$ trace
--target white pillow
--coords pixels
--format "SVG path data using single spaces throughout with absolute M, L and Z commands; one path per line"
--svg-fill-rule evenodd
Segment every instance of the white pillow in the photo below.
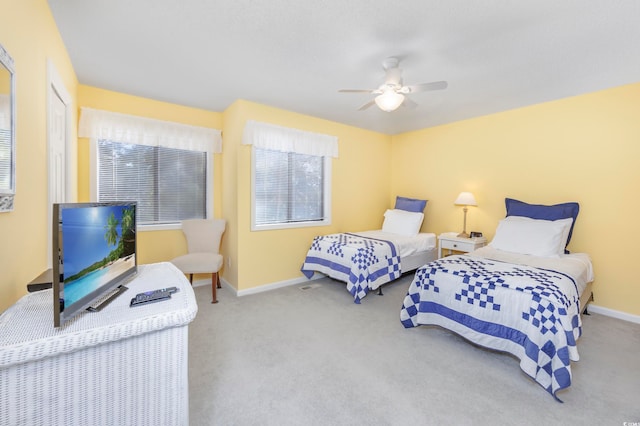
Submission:
M 501 220 L 497 228 L 496 233 L 490 245 L 495 248 L 500 250 L 543 257 L 558 257 L 564 253 L 564 249 L 569 230 L 573 221 L 573 218 L 562 219 L 553 221 L 533 219 L 525 217 L 515 216 L 509 216 Z
M 513 216 L 509 216 L 511 221 L 529 222 L 533 221 L 550 222 L 554 222 L 564 226 L 562 235 L 561 242 L 566 248 L 568 236 L 571 230 L 572 223 L 574 222 L 574 218 L 568 218 L 552 220 L 544 219 L 534 219 L 527 216 L 519 216 L 515 215 Z M 564 254 L 564 248 L 560 254 Z
M 393 233 L 399 235 L 414 236 L 418 234 L 423 221 L 424 213 L 412 212 L 396 209 L 387 209 L 384 215 L 384 220 L 382 228 L 383 232 Z

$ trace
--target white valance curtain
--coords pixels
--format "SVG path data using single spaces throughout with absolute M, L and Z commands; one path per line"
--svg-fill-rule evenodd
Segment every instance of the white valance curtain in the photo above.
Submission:
M 212 153 L 222 153 L 222 147 L 221 133 L 219 130 L 158 120 L 88 108 L 82 108 L 79 127 L 78 136 L 99 140 L 110 140 L 115 142 L 155 146 Z
M 284 152 L 291 152 L 308 155 L 327 157 L 338 157 L 338 137 L 310 132 L 249 120 L 246 124 L 244 130 L 242 144 L 249 145 L 253 145 L 258 148 Z

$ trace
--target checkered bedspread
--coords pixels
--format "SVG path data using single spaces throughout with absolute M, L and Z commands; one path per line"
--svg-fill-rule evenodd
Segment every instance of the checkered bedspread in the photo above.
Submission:
M 555 397 L 559 390 L 569 387 L 571 383 L 571 362 L 579 359 L 576 342 L 581 334 L 581 319 L 579 313 L 579 296 L 577 286 L 572 278 L 560 272 L 507 263 L 466 255 L 456 255 L 434 261 L 418 269 L 406 295 L 401 312 L 401 321 L 405 328 L 428 324 L 439 325 L 457 333 L 475 343 L 489 348 L 508 352 L 519 358 L 521 369 Z
M 347 289 L 354 297 L 354 302 L 359 304 L 361 299 L 365 297 L 370 290 L 375 290 L 381 285 L 398 278 L 401 274 L 400 257 L 394 244 L 389 241 L 364 237 L 346 233 L 316 236 L 308 252 L 301 270 L 307 278 L 311 278 L 315 270 L 347 283 Z

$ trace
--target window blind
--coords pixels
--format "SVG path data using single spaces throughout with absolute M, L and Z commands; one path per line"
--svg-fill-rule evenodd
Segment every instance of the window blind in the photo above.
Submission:
M 140 224 L 155 224 L 176 222 L 185 219 L 206 217 L 206 190 L 207 162 L 206 153 L 201 152 L 143 145 L 127 144 L 105 140 L 98 140 L 98 201 L 125 201 L 134 200 L 138 202 L 138 220 Z
M 323 221 L 325 212 L 324 205 L 325 176 L 324 171 L 324 157 L 313 156 L 260 149 L 255 149 L 255 181 L 254 185 L 255 207 L 255 225 L 262 225 L 317 221 Z

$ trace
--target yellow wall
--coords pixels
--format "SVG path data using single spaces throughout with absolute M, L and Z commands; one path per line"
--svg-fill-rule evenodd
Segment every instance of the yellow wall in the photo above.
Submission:
M 6 244 L 0 245 L 0 312 L 25 293 L 25 284 L 47 267 L 47 174 L 46 103 L 47 59 L 53 62 L 76 106 L 84 106 L 223 130 L 223 155 L 214 155 L 214 216 L 229 220 L 223 243 L 223 253 L 232 263 L 226 265 L 222 276 L 239 291 L 302 277 L 299 269 L 311 239 L 318 234 L 379 228 L 384 210 L 392 205 L 395 195 L 429 198 L 423 230 L 437 233 L 461 229 L 462 210 L 452 204 L 459 191 L 473 191 L 480 206 L 470 209 L 467 229 L 483 231 L 490 239 L 500 218 L 504 216 L 504 197 L 512 197 L 534 203 L 580 202 L 581 208 L 570 249 L 590 253 L 596 270 L 595 301 L 600 306 L 640 316 L 640 286 L 632 268 L 634 219 L 640 203 L 636 197 L 640 168 L 635 164 L 640 156 L 640 121 L 636 118 L 640 97 L 640 83 L 391 137 L 238 99 L 222 114 L 130 96 L 79 84 L 45 0 L 0 1 L 0 42 L 15 59 L 17 76 L 17 193 L 14 212 L 0 214 L 0 231 Z M 241 145 L 242 131 L 247 119 L 338 136 L 340 156 L 333 160 L 332 201 L 332 225 L 324 227 L 254 232 L 250 230 L 251 147 Z M 168 260 L 186 250 L 180 231 L 141 232 L 140 263 Z M 75 177 L 69 197 L 84 201 L 89 199 L 89 153 L 87 140 L 77 140 L 73 129 L 73 151 L 77 150 L 77 164 L 70 164 L 70 175 Z
M 222 129 L 222 114 L 148 99 L 115 92 L 84 85 L 78 85 L 78 106 L 116 112 L 165 121 L 170 121 L 184 124 L 218 129 Z M 165 261 L 186 253 L 186 242 L 180 230 L 166 230 L 162 231 L 144 231 L 139 233 L 138 245 L 139 263 L 144 264 Z M 89 184 L 90 178 L 89 139 L 79 137 L 78 148 L 78 155 L 79 201 L 91 201 Z M 221 217 L 222 211 L 222 190 L 223 184 L 222 161 L 220 153 L 213 155 L 214 178 L 214 217 Z
M 637 113 L 640 102 L 640 83 L 594 93 L 399 135 L 393 138 L 391 186 L 391 194 L 408 192 L 421 193 L 430 199 L 426 211 L 426 228 L 431 232 L 462 231 L 463 209 L 452 204 L 460 191 L 472 191 L 476 197 L 479 206 L 469 208 L 467 230 L 479 230 L 491 239 L 500 219 L 505 216 L 504 197 L 510 197 L 532 203 L 549 204 L 570 201 L 580 202 L 580 210 L 569 249 L 576 252 L 585 252 L 591 255 L 596 275 L 594 288 L 596 305 L 640 316 L 640 280 L 634 267 L 637 251 L 634 237 L 636 216 L 640 210 L 640 199 L 637 195 L 640 182 L 640 121 Z
M 384 210 L 389 207 L 389 178 L 391 171 L 390 156 L 391 152 L 390 137 L 376 133 L 241 100 L 236 102 L 225 112 L 224 143 L 224 156 L 231 155 L 231 159 L 225 159 L 225 171 L 228 160 L 235 173 L 234 177 L 224 176 L 233 182 L 232 188 L 225 187 L 225 191 L 235 191 L 229 198 L 237 203 L 235 208 L 224 206 L 228 210 L 232 237 L 230 244 L 235 245 L 229 252 L 232 257 L 231 275 L 224 275 L 240 291 L 261 285 L 280 282 L 301 277 L 300 268 L 309 245 L 315 235 L 346 231 L 355 231 L 381 227 Z M 337 136 L 339 140 L 339 157 L 332 160 L 332 224 L 328 226 L 251 232 L 251 146 L 241 145 L 242 130 L 247 120 L 254 120 L 314 132 Z
M 48 202 L 47 149 L 47 60 L 52 62 L 71 96 L 75 106 L 77 79 L 49 8 L 45 0 L 0 0 L 0 42 L 12 57 L 15 63 L 16 75 L 16 116 L 17 135 L 16 178 L 17 192 L 14 202 L 14 211 L 0 214 L 0 234 L 3 242 L 0 246 L 0 313 L 26 292 L 26 284 L 47 268 L 48 226 L 50 219 L 47 213 Z M 75 150 L 75 129 L 72 129 L 72 150 Z M 75 194 L 75 174 L 72 190 Z

